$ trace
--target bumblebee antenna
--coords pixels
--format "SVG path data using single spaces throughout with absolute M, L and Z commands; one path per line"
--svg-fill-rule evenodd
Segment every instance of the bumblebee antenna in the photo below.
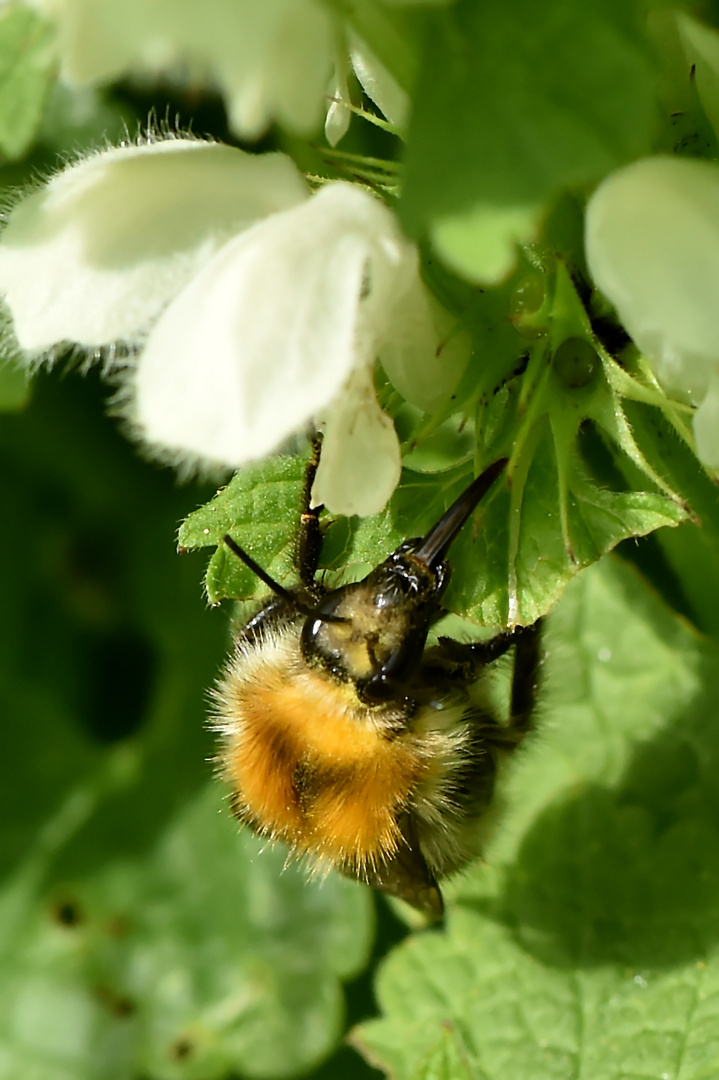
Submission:
M 330 615 L 318 615 L 314 609 L 305 604 L 295 595 L 281 585 L 264 570 L 228 533 L 223 536 L 224 543 L 256 576 L 276 594 L 292 605 L 303 615 L 327 622 L 346 622 L 346 618 Z
M 451 544 L 470 515 L 498 477 L 505 469 L 509 458 L 500 458 L 480 474 L 453 503 L 438 522 L 425 536 L 415 554 L 433 569 L 444 559 Z

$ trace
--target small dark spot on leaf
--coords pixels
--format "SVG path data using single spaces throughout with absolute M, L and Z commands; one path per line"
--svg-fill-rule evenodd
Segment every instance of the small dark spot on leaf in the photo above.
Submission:
M 53 908 L 53 916 L 56 922 L 60 925 L 67 928 L 75 928 L 82 924 L 85 920 L 85 916 L 80 904 L 75 900 L 68 897 L 57 902 Z
M 181 1061 L 185 1060 L 192 1054 L 194 1047 L 192 1040 L 185 1036 L 181 1036 L 171 1046 L 170 1054 L 173 1059 L 177 1061 Z
M 137 1010 L 136 1004 L 129 996 L 119 993 L 104 983 L 95 987 L 94 993 L 99 1002 L 105 1007 L 110 1014 L 119 1019 L 125 1019 L 133 1015 Z

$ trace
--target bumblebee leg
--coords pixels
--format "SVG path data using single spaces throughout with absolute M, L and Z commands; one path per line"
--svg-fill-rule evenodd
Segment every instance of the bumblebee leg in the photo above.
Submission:
M 440 888 L 422 853 L 412 820 L 409 815 L 403 815 L 400 823 L 404 842 L 395 854 L 366 872 L 365 880 L 373 888 L 404 901 L 423 913 L 429 920 L 436 921 L 443 917 L 444 906 Z
M 447 671 L 462 675 L 469 679 L 478 674 L 481 669 L 504 655 L 517 642 L 517 635 L 522 631 L 516 630 L 503 632 L 486 641 L 470 643 L 459 642 L 447 637 L 440 637 L 438 641 L 438 650 L 433 660 L 437 659 Z
M 454 674 L 465 677 L 468 681 L 479 676 L 482 669 L 498 659 L 514 646 L 515 654 L 512 688 L 511 716 L 521 717 L 530 712 L 535 700 L 538 681 L 538 671 L 541 659 L 541 639 L 542 619 L 529 626 L 503 632 L 486 641 L 478 642 L 459 642 L 446 637 L 440 637 L 437 648 L 431 654 L 432 666 L 439 665 L 445 674 Z
M 541 663 L 541 641 L 542 619 L 530 626 L 517 628 L 500 634 L 488 641 L 476 643 L 463 643 L 440 637 L 437 648 L 433 652 L 426 670 L 455 677 L 468 683 L 478 678 L 484 668 L 505 654 L 510 648 L 514 648 L 509 724 L 504 728 L 505 738 L 516 744 L 531 727 L 539 682 L 539 671 Z
M 540 618 L 532 625 L 515 632 L 516 642 L 512 682 L 510 708 L 510 723 L 512 731 L 519 737 L 523 736 L 532 726 L 539 684 L 539 676 L 542 657 L 541 646 L 542 622 Z
M 297 542 L 297 564 L 300 581 L 308 590 L 312 591 L 321 549 L 321 533 L 319 523 L 319 515 L 323 506 L 311 507 L 311 492 L 320 458 L 321 438 L 316 435 L 311 444 L 312 451 L 306 469 L 301 501 L 300 521 Z

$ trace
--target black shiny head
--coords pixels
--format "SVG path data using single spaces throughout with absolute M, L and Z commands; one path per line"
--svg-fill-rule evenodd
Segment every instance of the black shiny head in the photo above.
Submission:
M 506 467 L 507 459 L 501 459 L 484 471 L 457 499 L 425 537 L 406 541 L 362 581 L 332 591 L 316 604 L 308 614 L 302 633 L 303 654 L 308 662 L 320 665 L 340 679 L 354 683 L 361 699 L 372 705 L 405 698 L 410 683 L 420 664 L 429 628 L 438 614 L 440 600 L 449 580 L 450 570 L 445 558 L 452 543 L 478 503 Z

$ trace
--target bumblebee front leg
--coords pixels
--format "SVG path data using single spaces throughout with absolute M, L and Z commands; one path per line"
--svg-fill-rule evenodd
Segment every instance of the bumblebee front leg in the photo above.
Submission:
M 300 520 L 297 541 L 297 567 L 300 581 L 311 593 L 314 591 L 315 579 L 320 556 L 322 539 L 319 521 L 322 506 L 311 507 L 311 493 L 320 459 L 321 447 L 321 436 L 313 437 L 311 444 L 311 454 L 306 468 L 300 507 Z
M 484 668 L 514 648 L 514 658 L 510 702 L 510 718 L 506 729 L 518 743 L 532 725 L 538 690 L 542 655 L 541 648 L 542 620 L 540 619 L 530 626 L 504 632 L 485 642 L 471 643 L 461 643 L 448 638 L 440 638 L 435 662 L 439 662 L 444 672 L 469 683 L 478 678 Z

